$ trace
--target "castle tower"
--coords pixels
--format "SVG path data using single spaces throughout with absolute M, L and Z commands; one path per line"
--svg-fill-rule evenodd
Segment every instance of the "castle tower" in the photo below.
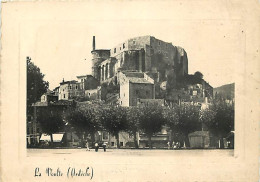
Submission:
M 91 51 L 92 57 L 92 76 L 96 78 L 96 79 L 100 81 L 100 77 L 102 69 L 99 64 L 110 57 L 110 50 L 108 49 L 96 49 L 95 40 L 95 36 L 93 36 L 92 46 L 93 50 Z

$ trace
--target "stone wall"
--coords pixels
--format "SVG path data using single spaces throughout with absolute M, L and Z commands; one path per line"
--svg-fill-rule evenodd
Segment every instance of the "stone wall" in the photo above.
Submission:
M 125 82 L 121 82 L 120 85 L 120 105 L 123 106 L 127 106 L 131 105 L 129 103 L 129 82 L 127 81 Z
M 130 70 L 145 71 L 144 68 L 143 64 L 145 64 L 144 50 L 143 49 L 141 50 L 133 50 L 125 51 L 121 53 L 116 56 L 117 62 L 117 69 L 120 68 L 122 70 Z
M 110 52 L 111 57 L 115 57 L 119 54 L 120 54 L 125 51 L 128 50 L 129 50 L 128 45 L 128 40 L 124 42 L 119 44 L 111 49 Z
M 85 90 L 85 97 L 89 99 L 90 100 L 95 100 L 99 99 L 98 90 L 99 89 L 93 89 L 91 90 Z
M 137 100 L 138 98 L 145 99 L 154 99 L 154 85 L 152 84 L 135 83 L 130 83 L 129 86 L 129 106 L 136 106 L 137 104 Z
M 110 56 L 110 50 L 93 50 L 92 52 L 91 50 L 92 56 L 92 77 L 93 75 L 96 79 L 100 80 L 100 76 L 99 72 L 98 67 L 102 61 L 103 61 L 109 58 Z

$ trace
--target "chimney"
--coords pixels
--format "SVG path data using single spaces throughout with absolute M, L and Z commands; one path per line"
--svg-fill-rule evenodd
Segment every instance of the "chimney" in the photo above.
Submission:
M 95 36 L 93 36 L 93 41 L 92 46 L 94 52 L 95 49 Z

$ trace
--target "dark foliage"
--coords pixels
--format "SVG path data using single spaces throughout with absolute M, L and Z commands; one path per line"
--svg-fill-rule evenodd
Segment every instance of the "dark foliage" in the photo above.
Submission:
M 53 143 L 53 141 L 52 134 L 57 132 L 64 131 L 65 122 L 63 120 L 62 116 L 57 112 L 53 112 L 49 110 L 40 110 L 37 116 L 37 120 L 38 120 L 42 129 L 42 132 L 47 134 L 51 136 L 51 143 Z
M 127 112 L 126 108 L 122 107 L 117 107 L 111 106 L 109 107 L 105 107 L 101 110 L 100 119 L 102 125 L 104 129 L 111 133 L 112 135 L 116 137 L 117 141 L 117 147 L 120 148 L 119 137 L 119 132 L 122 131 L 126 131 L 127 129 Z
M 27 57 L 27 114 L 32 114 L 32 112 L 31 105 L 37 101 L 39 101 L 42 94 L 46 93 L 47 90 L 49 86 L 49 83 L 46 81 L 44 81 L 44 74 L 41 73 L 40 68 L 33 64 L 35 63 L 31 62 L 31 58 Z
M 142 114 L 140 118 L 140 130 L 147 136 L 149 141 L 149 146 L 151 150 L 152 147 L 151 138 L 153 134 L 154 134 L 161 131 L 162 127 L 165 123 L 165 120 L 163 116 L 163 110 L 161 106 L 150 104 L 152 105 L 150 105 L 140 108 L 142 112 Z

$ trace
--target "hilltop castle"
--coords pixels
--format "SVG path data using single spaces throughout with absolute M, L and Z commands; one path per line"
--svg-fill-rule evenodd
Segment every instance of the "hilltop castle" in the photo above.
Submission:
M 168 100 L 176 102 L 181 99 L 189 102 L 193 97 L 198 102 L 202 102 L 206 95 L 206 90 L 211 90 L 207 93 L 211 93 L 212 87 L 202 79 L 194 79 L 194 75 L 188 75 L 188 60 L 186 51 L 182 48 L 163 41 L 151 36 L 144 36 L 132 38 L 125 41 L 110 49 L 96 49 L 96 43 L 95 36 L 93 36 L 92 49 L 91 53 L 92 57 L 91 61 L 92 65 L 92 75 L 88 75 L 78 76 L 76 80 L 61 82 L 59 87 L 55 89 L 56 94 L 59 100 L 69 100 L 73 99 L 80 100 L 84 99 L 91 100 L 103 100 L 110 104 L 119 104 L 123 106 L 134 106 L 140 104 L 140 98 L 144 102 L 144 99 L 159 99 Z
M 115 76 L 118 76 L 118 72 L 128 71 L 141 72 L 146 73 L 151 76 L 155 81 L 160 82 L 165 81 L 169 72 L 174 70 L 176 77 L 183 76 L 188 73 L 188 60 L 186 52 L 183 48 L 172 45 L 172 43 L 165 42 L 154 37 L 150 36 L 145 36 L 137 37 L 129 39 L 122 43 L 110 49 L 96 49 L 95 42 L 95 35 L 93 39 L 92 62 L 92 75 L 98 80 L 102 83 L 107 81 Z
M 59 86 L 54 89 L 54 92 L 48 92 L 43 94 L 40 101 L 33 104 L 35 110 L 49 109 L 58 112 L 64 113 L 66 108 L 85 103 L 80 101 L 101 100 L 106 102 L 106 104 L 127 106 L 147 105 L 155 103 L 157 104 L 171 107 L 175 103 L 183 103 L 187 102 L 195 104 L 202 108 L 207 106 L 208 99 L 213 95 L 213 88 L 202 78 L 203 76 L 200 72 L 196 72 L 193 76 L 188 74 L 188 60 L 186 51 L 182 48 L 160 40 L 150 36 L 143 36 L 129 39 L 111 49 L 96 49 L 95 35 L 93 38 L 92 61 L 92 75 L 87 75 L 77 76 L 77 80 L 66 81 L 62 81 Z M 36 120 L 28 125 L 28 143 L 30 144 L 31 139 L 36 140 L 39 144 L 40 134 L 40 127 Z M 125 147 L 131 143 L 132 139 L 127 133 L 120 133 L 120 145 Z M 116 141 L 114 137 L 108 137 L 109 133 L 102 131 L 102 141 L 107 141 L 111 147 L 115 146 Z M 160 135 L 156 136 L 156 142 L 160 141 L 163 143 L 168 140 L 168 134 L 164 127 Z M 146 146 L 146 140 L 145 135 L 138 135 L 140 146 Z M 71 134 L 70 141 L 74 141 Z M 36 118 L 36 112 L 34 112 L 35 116 L 32 118 Z M 100 140 L 100 134 L 97 139 Z M 75 100 L 80 102 L 73 102 Z

